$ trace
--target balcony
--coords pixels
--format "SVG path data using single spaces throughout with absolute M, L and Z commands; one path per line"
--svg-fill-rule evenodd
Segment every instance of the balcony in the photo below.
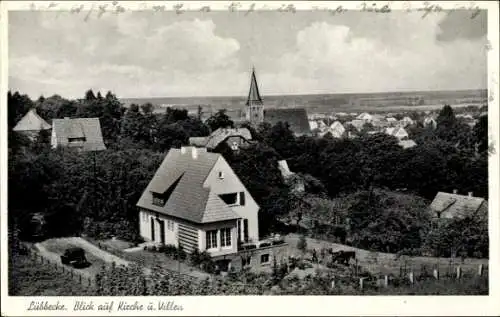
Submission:
M 279 235 L 275 235 L 263 239 L 258 241 L 252 241 L 244 243 L 241 243 L 238 248 L 238 251 L 245 251 L 254 250 L 271 247 L 285 244 L 285 241 L 283 237 Z

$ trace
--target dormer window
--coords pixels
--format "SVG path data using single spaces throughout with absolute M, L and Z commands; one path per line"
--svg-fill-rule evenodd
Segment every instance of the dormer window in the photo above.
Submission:
M 224 173 L 221 171 L 219 171 L 218 174 L 218 178 L 220 179 L 224 179 Z
M 163 195 L 157 193 L 153 193 L 152 196 L 152 203 L 153 205 L 163 207 L 165 204 L 165 197 L 164 199 Z

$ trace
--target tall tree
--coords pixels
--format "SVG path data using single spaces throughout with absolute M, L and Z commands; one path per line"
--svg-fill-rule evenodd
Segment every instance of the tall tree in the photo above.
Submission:
M 207 119 L 206 124 L 210 127 L 211 131 L 215 131 L 219 128 L 230 128 L 234 127 L 234 123 L 226 113 L 226 109 L 221 109 Z

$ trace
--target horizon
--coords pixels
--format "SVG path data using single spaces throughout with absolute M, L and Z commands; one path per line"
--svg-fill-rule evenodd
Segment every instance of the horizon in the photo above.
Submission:
M 280 94 L 276 93 L 270 94 L 261 94 L 262 97 L 299 96 L 337 95 L 354 95 L 399 94 L 426 93 L 441 93 L 464 92 L 487 92 L 489 88 L 479 88 L 475 89 L 457 89 L 435 90 L 415 90 L 387 91 L 371 92 L 337 93 L 334 92 L 330 93 L 296 93 Z M 246 98 L 246 96 L 228 95 L 211 95 L 189 96 L 149 96 L 127 97 L 118 96 L 115 92 L 111 91 L 118 99 L 155 99 L 170 98 L 174 99 L 191 98 Z M 48 98 L 55 96 L 70 100 L 74 100 L 84 98 L 85 93 L 88 89 L 82 93 L 80 97 L 69 97 L 56 93 L 49 95 L 45 95 L 33 96 L 22 91 L 9 89 L 8 92 L 14 93 L 17 92 L 23 95 L 27 95 L 32 100 L 36 100 L 41 97 Z M 105 90 L 99 90 L 91 89 L 96 94 L 100 91 L 102 95 L 108 92 Z

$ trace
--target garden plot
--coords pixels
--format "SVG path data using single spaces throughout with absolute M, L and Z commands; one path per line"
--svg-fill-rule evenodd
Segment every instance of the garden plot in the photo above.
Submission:
M 307 238 L 307 249 L 311 250 L 315 248 L 319 255 L 320 248 L 331 248 L 334 252 L 342 250 L 347 251 L 355 251 L 358 264 L 373 274 L 392 274 L 396 275 L 400 274 L 400 268 L 407 272 L 413 271 L 418 275 L 424 267 L 431 275 L 435 266 L 439 267 L 440 275 L 455 270 L 456 266 L 460 265 L 464 273 L 469 274 L 476 274 L 481 263 L 485 268 L 488 264 L 488 259 L 484 259 L 466 258 L 464 261 L 457 259 L 417 256 L 414 257 L 406 256 L 397 257 L 396 254 L 377 252 L 361 249 L 349 246 L 317 239 Z M 303 254 L 297 248 L 297 244 L 299 240 L 299 235 L 295 234 L 290 234 L 285 237 L 285 240 L 288 244 L 288 254 L 293 255 L 298 255 Z

